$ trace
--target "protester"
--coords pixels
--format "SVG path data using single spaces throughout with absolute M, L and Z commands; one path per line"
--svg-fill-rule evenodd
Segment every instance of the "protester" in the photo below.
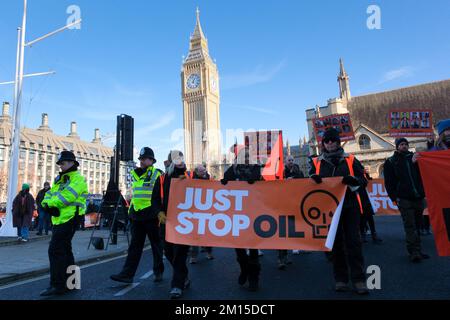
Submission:
M 303 173 L 300 169 L 299 165 L 298 165 L 294 163 L 294 159 L 292 156 L 288 156 L 287 158 L 285 167 L 284 172 L 284 179 L 293 179 L 304 178 L 304 174 Z
M 382 239 L 378 237 L 375 226 L 374 216 L 375 212 L 374 211 L 366 188 L 360 188 L 359 193 L 361 198 L 363 210 L 363 214 L 361 215 L 360 226 L 361 240 L 365 243 L 367 242 L 366 235 L 366 231 L 367 225 L 369 226 L 373 243 L 378 244 L 382 243 Z M 365 169 L 364 174 L 366 180 L 373 180 Z
M 246 159 L 249 159 L 249 154 L 247 148 L 242 148 L 234 154 L 237 154 L 235 162 L 225 173 L 221 182 L 224 186 L 230 181 L 247 181 L 250 185 L 262 179 L 260 166 L 256 164 L 246 164 Z M 259 254 L 257 249 L 250 249 L 248 254 L 245 249 L 235 249 L 238 263 L 239 263 L 241 271 L 238 280 L 239 285 L 244 285 L 248 279 L 249 285 L 249 291 L 255 291 L 259 289 L 259 277 L 260 271 Z
M 360 188 L 366 188 L 366 182 L 363 167 L 357 159 L 352 155 L 345 153 L 343 149 L 340 145 L 340 139 L 339 134 L 335 129 L 331 128 L 325 132 L 322 142 L 323 150 L 319 157 L 310 159 L 310 177 L 317 183 L 322 183 L 322 178 L 329 177 L 342 177 L 342 183 L 348 185 L 339 223 L 337 230 L 331 257 L 333 263 L 335 282 L 335 290 L 339 292 L 348 290 L 349 275 L 348 271 L 350 268 L 350 275 L 355 291 L 359 294 L 367 294 L 368 290 L 366 284 L 362 247 L 359 232 L 360 217 L 361 213 L 360 199 L 356 191 Z
M 298 165 L 294 163 L 294 159 L 293 157 L 289 155 L 286 160 L 286 162 L 284 172 L 284 179 L 290 180 L 291 179 L 297 179 L 304 178 L 304 174 L 303 173 Z M 287 265 L 292 263 L 292 262 L 288 257 L 288 250 L 278 250 L 278 269 L 282 270 L 286 269 Z M 296 254 L 300 254 L 300 250 L 294 250 L 293 253 Z
M 143 251 L 146 237 L 148 237 L 151 245 L 153 257 L 153 266 L 154 282 L 161 282 L 164 270 L 163 255 L 163 244 L 160 237 L 160 228 L 158 216 L 162 205 L 161 192 L 160 171 L 153 166 L 156 162 L 153 150 L 147 146 L 141 149 L 139 157 L 140 167 L 131 171 L 133 196 L 129 208 L 129 218 L 131 221 L 131 241 L 128 250 L 128 255 L 120 273 L 109 276 L 112 280 L 125 283 L 132 283 L 138 267 Z
M 420 236 L 418 228 L 421 224 L 424 207 L 424 198 L 425 196 L 416 156 L 409 149 L 409 141 L 405 138 L 399 138 L 395 140 L 396 150 L 392 156 L 385 161 L 384 166 L 385 187 L 389 197 L 399 208 L 403 221 L 406 238 L 406 244 L 409 257 L 411 262 L 419 262 L 430 257 L 422 252 Z
M 22 185 L 22 189 L 19 193 L 14 199 L 12 208 L 13 218 L 13 227 L 17 228 L 18 236 L 18 240 L 26 243 L 29 239 L 29 229 L 31 225 L 32 221 L 33 214 L 35 206 L 35 201 L 33 197 L 30 193 L 30 186 L 25 183 Z
M 446 119 L 441 121 L 437 124 L 438 132 L 438 138 L 436 142 L 436 145 L 433 151 L 446 150 L 450 149 L 450 119 Z
M 202 165 L 198 165 L 195 169 L 193 175 L 193 179 L 211 180 L 210 179 L 210 174 L 208 173 L 206 168 Z M 197 262 L 198 255 L 200 250 L 200 247 L 196 246 L 191 246 L 191 256 L 189 262 L 191 264 L 196 264 Z M 212 247 L 202 247 L 202 252 L 206 252 L 207 254 L 207 259 L 210 260 L 214 259 L 214 257 L 212 254 Z
M 191 282 L 190 281 L 188 275 L 188 269 L 186 264 L 189 247 L 188 245 L 175 244 L 165 241 L 164 244 L 164 252 L 173 269 L 173 275 L 171 283 L 170 298 L 175 299 L 181 298 L 185 289 L 189 288 Z M 164 192 L 163 204 L 162 209 L 158 215 L 162 230 L 165 236 L 165 226 L 168 204 L 171 182 L 172 178 L 187 179 L 186 166 L 182 151 L 174 150 L 169 153 L 168 161 L 169 165 L 166 176 L 164 179 L 163 194 Z
M 50 191 L 50 185 L 49 181 L 44 183 L 44 188 L 40 190 L 36 198 L 36 204 L 38 208 L 39 218 L 38 231 L 37 235 L 42 235 L 42 231 L 44 230 L 45 231 L 45 235 L 48 235 L 48 231 L 50 227 L 51 216 L 46 212 L 42 206 L 42 202 L 45 196 L 45 194 L 49 189 Z

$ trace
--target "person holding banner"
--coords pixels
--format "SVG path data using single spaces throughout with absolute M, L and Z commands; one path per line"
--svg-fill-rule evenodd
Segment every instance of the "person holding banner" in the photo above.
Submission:
M 372 238 L 373 244 L 379 244 L 383 241 L 377 235 L 374 218 L 373 219 L 374 211 L 366 188 L 360 188 L 359 193 L 361 198 L 363 210 L 363 214 L 361 215 L 360 226 L 360 230 L 362 241 L 363 243 L 367 243 L 366 234 L 367 225 L 369 226 Z M 364 175 L 367 180 L 372 180 L 372 178 L 366 170 L 364 170 Z
M 299 165 L 294 163 L 294 157 L 290 155 L 286 158 L 286 163 L 284 171 L 284 179 L 298 179 L 305 178 L 303 173 L 300 169 Z M 288 250 L 278 250 L 278 269 L 283 270 L 285 269 L 287 265 L 292 263 L 292 261 L 288 259 Z M 300 254 L 300 250 L 294 250 L 294 254 Z
M 230 181 L 247 181 L 250 185 L 262 179 L 261 168 L 258 164 L 246 164 L 244 159 L 249 159 L 249 152 L 247 148 L 241 148 L 237 153 L 234 164 L 224 173 L 224 178 L 220 180 L 222 184 L 225 185 Z M 238 280 L 239 285 L 243 286 L 248 280 L 250 291 L 257 291 L 259 288 L 259 276 L 261 267 L 260 266 L 258 249 L 249 249 L 247 254 L 247 249 L 235 248 L 237 259 L 240 266 L 240 273 Z
M 173 274 L 171 283 L 170 298 L 175 299 L 181 298 L 184 290 L 190 287 L 190 281 L 188 276 L 187 257 L 189 249 L 189 245 L 176 244 L 164 241 L 164 252 L 173 269 Z M 163 195 L 164 193 L 162 210 L 158 214 L 159 221 L 162 226 L 161 230 L 165 239 L 165 230 L 166 214 L 168 205 L 171 181 L 172 178 L 184 179 L 188 178 L 187 169 L 184 160 L 184 156 L 182 152 L 177 150 L 172 150 L 169 155 L 168 161 L 170 164 L 167 170 L 163 185 Z
M 335 129 L 331 128 L 325 132 L 322 142 L 322 152 L 320 156 L 315 158 L 310 158 L 310 178 L 317 183 L 322 183 L 322 178 L 331 177 L 342 177 L 342 183 L 348 186 L 346 193 L 341 215 L 331 256 L 333 264 L 335 283 L 335 290 L 339 292 L 346 291 L 350 289 L 348 285 L 349 279 L 348 269 L 350 269 L 350 277 L 355 291 L 359 294 L 368 294 L 364 269 L 364 261 L 359 231 L 360 221 L 360 216 L 362 212 L 362 207 L 361 200 L 357 191 L 360 188 L 365 188 L 367 183 L 364 177 L 364 169 L 361 164 L 353 155 L 345 153 L 343 149 L 340 145 L 340 135 Z
M 450 149 L 450 119 L 446 119 L 441 121 L 440 121 L 437 126 L 438 130 L 438 134 L 439 136 L 436 142 L 436 145 L 434 149 L 431 150 L 435 151 L 442 150 L 446 150 Z
M 195 168 L 192 179 L 210 180 L 210 175 L 204 165 L 199 165 Z M 191 246 L 191 257 L 189 263 L 193 264 L 197 263 L 197 259 L 200 247 L 196 246 Z M 212 260 L 215 258 L 212 254 L 212 247 L 203 247 L 204 250 L 207 254 L 207 258 L 208 260 Z
M 393 155 L 385 161 L 384 166 L 385 187 L 389 197 L 399 208 L 403 221 L 406 238 L 406 244 L 411 262 L 417 263 L 424 259 L 428 259 L 430 257 L 421 251 L 421 242 L 418 227 L 422 224 L 425 194 L 417 162 L 417 156 L 409 151 L 409 141 L 405 138 L 399 138 L 395 140 L 396 150 Z

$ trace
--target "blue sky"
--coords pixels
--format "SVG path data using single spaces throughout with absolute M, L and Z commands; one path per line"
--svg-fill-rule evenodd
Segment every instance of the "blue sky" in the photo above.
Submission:
M 317 104 L 325 105 L 327 99 L 338 96 L 337 74 L 339 57 L 343 57 L 353 96 L 449 78 L 450 62 L 450 2 L 446 0 L 424 1 L 405 0 L 387 1 L 347 1 L 251 0 L 241 1 L 171 0 L 167 1 L 119 0 L 29 0 L 27 41 L 32 40 L 64 25 L 69 15 L 65 12 L 68 6 L 74 4 L 80 6 L 83 22 L 81 30 L 71 30 L 45 40 L 26 51 L 26 73 L 56 70 L 56 75 L 25 80 L 22 122 L 24 126 L 35 128 L 39 126 L 42 112 L 49 113 L 50 125 L 57 134 L 68 135 L 71 121 L 76 121 L 81 139 L 92 140 L 94 128 L 100 128 L 102 134 L 115 133 L 115 115 L 125 113 L 135 117 L 136 147 L 151 146 L 160 160 L 166 157 L 170 149 L 180 145 L 180 141 L 171 141 L 172 132 L 183 126 L 180 74 L 182 56 L 188 54 L 189 36 L 194 31 L 196 6 L 200 7 L 202 27 L 208 39 L 211 56 L 216 59 L 221 79 L 221 129 L 281 129 L 293 146 L 306 133 L 305 110 Z M 21 24 L 22 0 L 5 0 L 0 2 L 0 81 L 13 80 L 16 50 L 16 27 Z M 369 30 L 366 26 L 367 6 L 377 4 L 381 10 L 381 30 Z M 12 86 L 0 86 L 0 100 L 12 101 Z

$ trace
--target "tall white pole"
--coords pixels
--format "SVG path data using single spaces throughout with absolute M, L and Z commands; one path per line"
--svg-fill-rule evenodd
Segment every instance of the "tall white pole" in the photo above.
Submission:
M 22 26 L 20 33 L 20 44 L 18 44 L 18 58 L 15 66 L 19 68 L 16 71 L 15 95 L 14 99 L 15 105 L 12 143 L 11 148 L 11 159 L 9 169 L 8 190 L 7 201 L 6 220 L 0 229 L 0 236 L 13 236 L 17 235 L 15 228 L 13 228 L 12 219 L 12 202 L 17 193 L 18 173 L 18 166 L 20 149 L 20 125 L 21 107 L 22 89 L 24 69 L 24 54 L 26 31 L 26 26 L 27 0 L 24 0 L 24 6 Z

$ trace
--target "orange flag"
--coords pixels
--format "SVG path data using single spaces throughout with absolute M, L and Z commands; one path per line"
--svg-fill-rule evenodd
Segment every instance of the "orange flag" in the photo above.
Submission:
M 421 175 L 425 190 L 430 220 L 434 234 L 436 246 L 439 256 L 450 256 L 450 167 L 450 150 L 443 150 L 445 151 L 423 152 L 420 153 L 420 157 L 418 161 Z

